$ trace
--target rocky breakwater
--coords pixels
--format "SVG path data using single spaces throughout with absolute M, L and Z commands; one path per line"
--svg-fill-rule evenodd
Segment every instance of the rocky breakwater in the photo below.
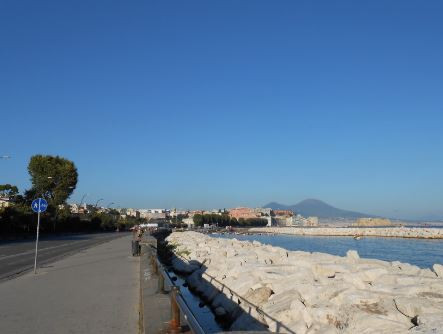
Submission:
M 266 329 L 270 331 L 302 334 L 311 333 L 443 333 L 443 265 L 436 264 L 432 269 L 424 269 L 405 263 L 360 258 L 356 251 L 350 250 L 345 258 L 328 254 L 291 251 L 259 243 L 229 239 L 214 238 L 195 232 L 175 232 L 166 239 L 175 251 L 172 261 L 174 269 L 185 275 L 188 285 L 210 304 L 217 316 L 227 319 L 231 330 L 253 330 Z
M 389 219 L 375 218 L 359 218 L 353 225 L 353 226 L 360 227 L 368 227 L 383 226 L 387 227 L 390 226 L 394 226 L 394 225 Z
M 412 238 L 429 239 L 443 239 L 443 228 L 420 228 L 413 227 L 409 228 L 405 227 L 382 227 L 378 228 L 362 227 L 347 227 L 343 228 L 339 227 L 319 227 L 313 228 L 291 227 L 265 227 L 261 228 L 251 228 L 247 231 L 254 233 L 262 233 L 285 234 L 296 235 L 319 236 L 361 236 L 384 237 Z

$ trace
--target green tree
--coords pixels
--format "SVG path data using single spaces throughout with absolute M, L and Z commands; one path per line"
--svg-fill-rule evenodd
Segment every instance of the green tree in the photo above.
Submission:
M 195 226 L 200 227 L 202 227 L 204 223 L 203 219 L 203 215 L 199 214 L 195 214 L 193 218 L 193 219 Z
M 40 155 L 36 155 L 31 157 L 28 167 L 28 171 L 31 177 L 32 188 L 27 193 L 29 200 L 36 196 L 42 196 L 46 197 L 54 208 L 63 203 L 67 200 L 74 190 L 77 184 L 78 178 L 77 170 L 73 162 L 64 158 L 58 156 Z

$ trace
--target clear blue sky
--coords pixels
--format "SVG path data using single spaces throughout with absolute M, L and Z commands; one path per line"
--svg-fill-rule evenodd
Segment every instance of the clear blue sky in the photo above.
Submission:
M 72 199 L 77 202 L 85 192 L 92 203 L 100 197 L 123 207 L 204 207 L 260 206 L 270 201 L 292 204 L 306 198 L 318 198 L 338 207 L 383 215 L 413 218 L 443 214 L 443 1 L 238 1 L 37 1 L 3 0 L 0 4 L 0 113 L 1 130 L 0 155 L 9 154 L 14 158 L 0 161 L 0 183 L 16 183 L 22 190 L 30 186 L 26 165 L 33 154 L 57 154 L 75 161 L 81 178 Z

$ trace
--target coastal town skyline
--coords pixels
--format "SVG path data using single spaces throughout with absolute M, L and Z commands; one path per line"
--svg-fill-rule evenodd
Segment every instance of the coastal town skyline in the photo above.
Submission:
M 347 222 L 355 221 L 360 218 L 383 218 L 420 223 L 425 222 L 434 222 L 443 223 L 443 219 L 438 216 L 432 216 L 415 218 L 410 218 L 390 216 L 382 216 L 369 213 L 360 212 L 338 208 L 320 200 L 314 199 L 306 199 L 294 205 L 286 205 L 281 203 L 273 202 L 260 206 L 248 206 L 216 207 L 207 208 L 201 207 L 155 207 L 157 208 L 147 206 L 137 207 L 131 206 L 123 207 L 112 202 L 107 206 L 100 206 L 94 205 L 85 200 L 84 202 L 78 203 L 71 201 L 67 203 L 73 213 L 79 213 L 79 208 L 84 208 L 85 211 L 98 209 L 104 212 L 111 210 L 116 210 L 121 213 L 125 211 L 130 211 L 132 216 L 139 214 L 141 218 L 149 218 L 147 213 L 164 213 L 172 216 L 181 214 L 186 215 L 192 212 L 199 212 L 207 214 L 215 213 L 219 214 L 241 209 L 256 211 L 266 210 L 290 212 L 295 215 L 299 215 L 308 217 L 312 216 L 330 222 L 338 222 L 342 221 Z

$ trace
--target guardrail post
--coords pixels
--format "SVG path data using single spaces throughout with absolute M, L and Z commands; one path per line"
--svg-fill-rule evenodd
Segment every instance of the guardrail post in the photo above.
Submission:
M 158 292 L 160 293 L 164 293 L 164 277 L 162 272 L 161 271 L 158 275 Z
M 180 310 L 176 299 L 179 292 L 177 287 L 173 285 L 171 292 L 171 314 L 172 318 L 170 324 L 170 328 L 172 332 L 179 333 L 180 331 Z

